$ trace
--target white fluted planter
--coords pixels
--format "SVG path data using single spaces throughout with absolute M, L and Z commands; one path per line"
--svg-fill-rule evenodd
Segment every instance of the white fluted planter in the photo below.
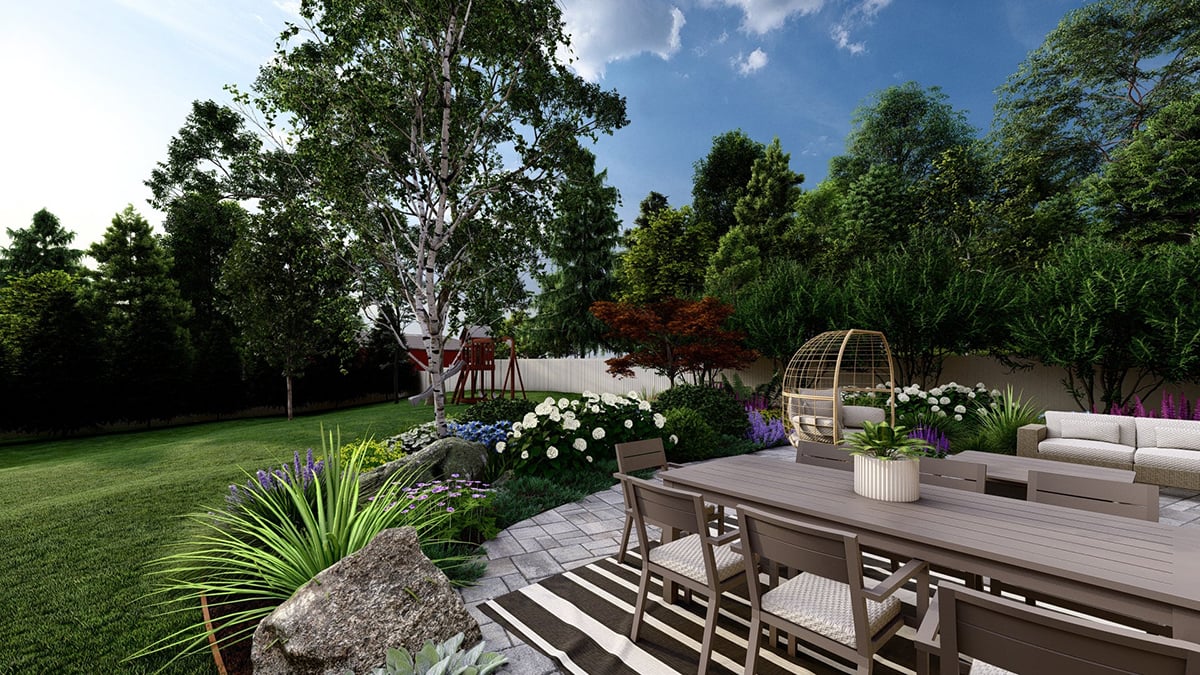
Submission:
M 911 502 L 919 499 L 920 485 L 919 460 L 914 458 L 883 460 L 874 457 L 862 455 L 854 455 L 854 492 L 860 495 L 877 500 L 896 502 Z

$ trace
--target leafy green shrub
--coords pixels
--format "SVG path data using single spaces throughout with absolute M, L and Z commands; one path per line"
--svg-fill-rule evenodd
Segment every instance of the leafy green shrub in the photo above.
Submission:
M 462 632 L 439 645 L 435 645 L 430 640 L 414 655 L 403 648 L 394 648 L 387 650 L 385 666 L 373 669 L 373 675 L 487 675 L 507 663 L 507 657 L 497 652 L 485 652 L 485 643 L 481 642 L 469 651 L 464 651 L 461 646 L 465 636 Z
M 506 441 L 496 444 L 496 456 L 489 458 L 489 466 L 510 467 L 518 474 L 558 476 L 592 470 L 591 466 L 597 459 L 615 459 L 614 444 L 662 436 L 665 417 L 652 411 L 651 404 L 633 392 L 624 397 L 606 393 L 601 395 L 585 391 L 582 399 L 548 398 L 513 425 Z
M 490 506 L 495 510 L 498 527 L 504 528 L 565 504 L 577 501 L 615 484 L 612 474 L 616 469 L 615 461 L 596 462 L 605 468 L 601 471 L 589 471 L 553 478 L 529 475 L 519 475 L 496 487 Z
M 1010 384 L 995 406 L 978 409 L 977 415 L 977 436 L 974 444 L 977 449 L 989 452 L 1007 454 L 1016 454 L 1017 430 L 1022 426 L 1039 422 L 1041 417 L 1038 412 L 1030 403 L 1023 401 L 1020 395 L 1015 395 Z
M 712 458 L 718 455 L 722 437 L 708 423 L 704 415 L 697 411 L 684 407 L 667 410 L 665 428 L 673 437 L 678 439 L 677 443 L 666 451 L 669 459 L 676 462 L 686 462 Z
M 480 422 L 486 424 L 492 424 L 498 422 L 512 422 L 520 420 L 528 413 L 533 412 L 537 404 L 533 401 L 525 399 L 510 399 L 500 397 L 483 400 L 469 406 L 461 415 L 462 419 Z
M 345 444 L 339 449 L 340 459 L 343 465 L 348 465 L 354 454 L 358 452 L 362 453 L 360 468 L 364 470 L 378 467 L 400 458 L 404 457 L 403 446 L 399 444 L 391 444 L 373 438 L 369 440 Z
M 378 532 L 392 527 L 413 526 L 423 544 L 446 530 L 451 515 L 428 488 L 404 489 L 413 478 L 400 471 L 387 480 L 373 499 L 360 499 L 359 482 L 364 446 L 343 465 L 332 436 L 323 446 L 327 458 L 322 470 L 311 477 L 286 465 L 280 471 L 284 477 L 272 483 L 271 489 L 255 491 L 253 499 L 190 515 L 200 532 L 178 552 L 152 562 L 152 574 L 160 579 L 148 597 L 157 598 L 163 614 L 193 613 L 204 596 L 209 605 L 224 609 L 217 628 L 238 626 L 220 638 L 230 645 L 250 638 L 257 623 L 318 573 L 366 545 Z M 170 649 L 180 650 L 173 659 L 207 650 L 208 631 L 201 620 L 140 650 L 135 657 Z
M 700 414 L 714 432 L 739 438 L 744 437 L 748 429 L 748 419 L 743 404 L 739 403 L 730 393 L 722 389 L 698 385 L 681 384 L 673 387 L 659 394 L 654 403 L 655 408 L 665 414 L 671 410 L 683 408 L 690 409 Z

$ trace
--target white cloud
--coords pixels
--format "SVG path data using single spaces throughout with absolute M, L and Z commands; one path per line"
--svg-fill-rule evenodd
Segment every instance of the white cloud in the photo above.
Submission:
M 561 0 L 566 29 L 571 38 L 571 65 L 580 76 L 589 81 L 603 79 L 607 63 L 633 57 L 643 53 L 652 53 L 667 61 L 679 50 L 681 43 L 680 32 L 686 21 L 683 13 L 679 8 L 661 0 L 607 0 L 603 2 L 592 0 Z
M 769 61 L 768 55 L 760 48 L 756 48 L 754 51 L 744 57 L 740 54 L 733 60 L 733 64 L 741 75 L 748 76 L 756 72 L 766 66 Z
M 835 43 L 839 48 L 848 50 L 853 55 L 857 55 L 865 51 L 865 43 L 861 42 L 851 42 L 849 31 L 843 24 L 837 24 L 831 28 L 831 36 Z
M 781 28 L 787 19 L 794 15 L 808 15 L 820 11 L 825 4 L 825 0 L 714 0 L 718 3 L 727 6 L 740 8 L 744 14 L 741 30 L 760 35 Z
M 863 0 L 857 10 L 863 15 L 869 18 L 872 17 L 891 4 L 892 0 Z

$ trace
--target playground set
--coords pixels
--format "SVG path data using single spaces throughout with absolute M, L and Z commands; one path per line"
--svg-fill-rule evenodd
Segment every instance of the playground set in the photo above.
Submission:
M 457 350 L 447 348 L 444 352 L 449 362 L 444 376 L 448 378 L 458 375 L 451 403 L 456 404 L 472 403 L 489 398 L 503 397 L 516 398 L 519 385 L 521 398 L 527 398 L 516 355 L 515 342 L 511 336 L 505 336 L 495 339 L 489 336 L 472 336 L 472 331 L 465 331 Z M 497 341 L 507 343 L 510 357 L 501 387 L 496 389 L 496 377 L 495 350 Z M 428 355 L 424 349 L 410 345 L 409 352 L 414 362 L 423 370 L 428 370 Z M 432 385 L 422 392 L 408 399 L 413 406 L 426 401 L 434 394 Z

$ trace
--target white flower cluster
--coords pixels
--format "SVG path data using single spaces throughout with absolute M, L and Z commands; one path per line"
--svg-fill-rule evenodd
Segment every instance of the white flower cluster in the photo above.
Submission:
M 575 451 L 569 456 L 578 456 L 579 461 L 594 462 L 593 454 L 588 454 L 591 443 L 599 443 L 599 452 L 615 443 L 633 440 L 650 435 L 649 425 L 662 430 L 666 419 L 659 413 L 650 414 L 652 404 L 632 391 L 626 396 L 585 392 L 580 399 L 557 398 L 548 397 L 513 425 L 505 442 L 496 445 L 497 453 L 515 453 L 519 450 L 521 459 L 544 457 L 552 461 L 564 457 L 561 448 L 569 447 Z

